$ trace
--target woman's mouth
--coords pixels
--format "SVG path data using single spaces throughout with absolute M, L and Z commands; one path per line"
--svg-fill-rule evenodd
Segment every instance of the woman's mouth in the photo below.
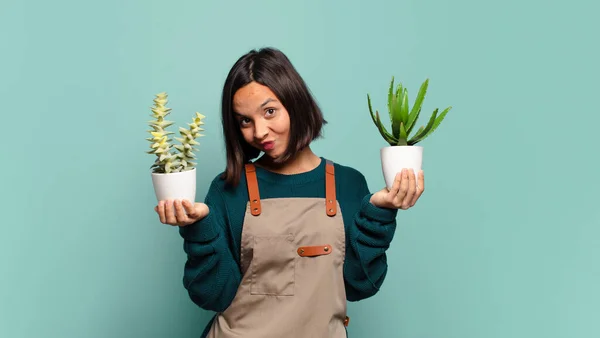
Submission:
M 268 141 L 270 142 L 265 142 L 261 144 L 264 150 L 272 150 L 274 147 L 274 142 L 272 141 Z

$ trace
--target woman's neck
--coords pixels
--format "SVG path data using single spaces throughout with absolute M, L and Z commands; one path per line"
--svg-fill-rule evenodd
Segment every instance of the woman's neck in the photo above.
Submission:
M 259 166 L 265 169 L 276 173 L 289 175 L 302 173 L 310 171 L 318 167 L 321 162 L 321 158 L 314 154 L 310 148 L 311 147 L 307 147 L 301 151 L 294 157 L 285 162 L 281 163 L 274 162 L 269 156 L 263 156 L 255 163 Z

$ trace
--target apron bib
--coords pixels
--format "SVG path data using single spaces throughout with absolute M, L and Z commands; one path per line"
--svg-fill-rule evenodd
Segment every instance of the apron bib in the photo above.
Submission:
M 343 275 L 343 266 L 345 254 L 345 231 L 339 204 L 336 200 L 334 166 L 328 161 L 326 167 L 326 198 L 278 198 L 261 200 L 254 166 L 248 163 L 245 168 L 249 195 L 243 227 L 241 243 L 241 256 L 242 280 L 232 304 L 223 312 L 216 315 L 207 337 L 214 338 L 242 337 L 247 338 L 293 338 L 297 337 L 334 338 L 346 337 L 346 328 L 348 321 L 346 314 L 346 296 Z

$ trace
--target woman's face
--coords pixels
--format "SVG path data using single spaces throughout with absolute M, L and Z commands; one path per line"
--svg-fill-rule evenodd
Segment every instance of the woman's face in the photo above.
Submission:
M 290 123 L 289 115 L 287 111 L 272 91 L 267 87 L 252 81 L 251 83 L 241 88 L 234 94 L 233 101 L 233 106 L 237 121 L 242 134 L 246 142 L 252 146 L 262 151 L 271 158 L 276 158 L 284 153 L 287 147 L 289 141 Z

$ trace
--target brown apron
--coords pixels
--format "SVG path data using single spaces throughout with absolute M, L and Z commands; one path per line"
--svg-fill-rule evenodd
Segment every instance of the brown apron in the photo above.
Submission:
M 328 161 L 326 167 L 326 198 L 278 198 L 261 200 L 254 165 L 246 164 L 246 176 L 248 185 L 249 199 L 243 226 L 241 244 L 241 258 L 242 280 L 232 304 L 223 312 L 216 315 L 207 337 L 216 338 L 242 337 L 247 338 L 340 338 L 345 337 L 348 320 L 346 316 L 346 296 L 343 275 L 343 266 L 345 255 L 345 231 L 339 204 L 336 199 L 334 165 Z

